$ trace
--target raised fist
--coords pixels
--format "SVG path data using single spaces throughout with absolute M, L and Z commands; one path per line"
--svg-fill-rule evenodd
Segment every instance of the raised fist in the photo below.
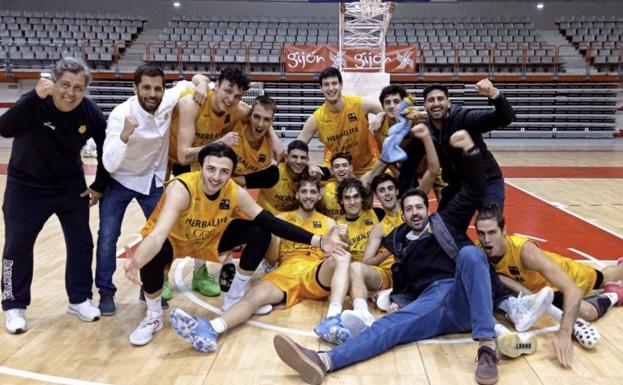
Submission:
M 239 143 L 240 137 L 239 139 L 239 134 L 234 132 L 230 132 L 221 138 L 222 142 L 227 145 L 231 147 Z
M 497 90 L 493 85 L 491 81 L 485 78 L 485 79 L 480 80 L 475 86 L 476 91 L 480 94 L 489 98 L 493 98 L 497 92 Z
M 53 94 L 54 86 L 54 82 L 47 78 L 43 77 L 41 77 L 38 81 L 35 87 L 35 90 L 39 98 L 44 99 L 48 96 Z
M 416 124 L 425 122 L 428 118 L 428 115 L 426 111 L 417 107 L 408 107 L 405 111 L 406 115 L 405 116 L 411 123 L 412 124 Z
M 460 130 L 451 135 L 450 139 L 450 143 L 453 147 L 467 151 L 474 147 L 474 143 L 469 133 L 465 130 Z
M 135 118 L 131 115 L 127 115 L 124 120 L 124 126 L 122 131 L 120 135 L 121 140 L 126 144 L 129 139 L 129 138 L 133 133 L 138 126 L 139 124 L 136 118 Z
M 421 140 L 430 135 L 430 132 L 428 126 L 423 123 L 420 123 L 415 125 L 411 128 L 411 132 L 413 136 Z

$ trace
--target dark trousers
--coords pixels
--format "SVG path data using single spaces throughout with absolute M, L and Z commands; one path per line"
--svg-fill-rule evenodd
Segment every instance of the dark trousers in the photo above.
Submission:
M 246 244 L 240 258 L 240 266 L 243 270 L 252 271 L 256 270 L 265 255 L 271 240 L 271 233 L 267 230 L 256 224 L 252 221 L 240 219 L 234 219 L 229 224 L 221 237 L 218 246 L 218 252 L 222 253 L 230 250 L 237 246 Z M 163 274 L 165 267 L 171 263 L 174 257 L 172 245 L 167 239 L 161 249 L 152 260 L 141 269 L 140 273 L 144 291 L 149 294 L 154 293 L 161 289 L 164 282 L 164 278 Z
M 33 250 L 35 241 L 44 224 L 53 214 L 57 215 L 61 225 L 67 249 L 67 257 L 65 273 L 65 285 L 70 303 L 76 304 L 92 298 L 92 287 L 93 279 L 91 267 L 93 255 L 93 242 L 89 224 L 89 198 L 79 196 L 86 188 L 84 181 L 62 188 L 44 188 L 27 185 L 8 179 L 4 196 L 3 209 L 5 225 L 5 241 L 3 253 L 2 278 L 2 310 L 27 307 L 31 301 L 30 289 L 33 276 Z

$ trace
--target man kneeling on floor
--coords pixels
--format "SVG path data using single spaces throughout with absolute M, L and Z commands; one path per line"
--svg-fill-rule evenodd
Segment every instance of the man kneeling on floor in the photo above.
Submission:
M 466 234 L 467 227 L 482 198 L 486 183 L 482 165 L 482 156 L 467 132 L 463 130 L 452 135 L 450 142 L 453 147 L 463 151 L 462 173 L 464 185 L 443 210 L 428 217 L 428 196 L 418 189 L 407 190 L 401 200 L 401 204 L 405 223 L 395 229 L 384 239 L 383 244 L 396 257 L 396 264 L 392 267 L 395 296 L 391 299 L 400 302 L 401 309 L 379 319 L 357 336 L 329 351 L 320 353 L 302 347 L 288 337 L 281 335 L 275 336 L 274 343 L 278 355 L 288 365 L 298 372 L 308 383 L 319 384 L 327 373 L 379 355 L 397 345 L 413 342 L 444 334 L 472 331 L 472 337 L 480 343 L 477 355 L 476 381 L 481 384 L 494 384 L 498 380 L 497 357 L 495 342 L 492 289 L 489 266 L 485 254 L 471 243 Z

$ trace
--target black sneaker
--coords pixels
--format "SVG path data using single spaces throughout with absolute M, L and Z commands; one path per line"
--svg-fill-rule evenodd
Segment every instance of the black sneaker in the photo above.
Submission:
M 227 263 L 222 266 L 219 276 L 219 281 L 220 287 L 222 292 L 228 292 L 230 288 L 236 273 L 236 266 L 232 263 Z
M 161 298 L 161 305 L 162 309 L 168 309 L 169 307 L 168 301 L 162 297 Z M 145 302 L 145 297 L 143 289 L 142 290 L 142 286 L 139 292 L 139 301 L 144 302 Z
M 100 296 L 100 298 L 99 309 L 102 316 L 111 316 L 115 314 L 116 312 L 116 305 L 114 299 L 114 295 L 112 294 L 104 294 Z

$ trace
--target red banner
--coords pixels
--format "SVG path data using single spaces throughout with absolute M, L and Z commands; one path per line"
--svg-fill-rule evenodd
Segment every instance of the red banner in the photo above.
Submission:
M 339 67 L 341 61 L 341 67 L 354 71 L 377 71 L 381 64 L 381 49 L 367 48 L 350 48 L 340 53 L 335 45 L 295 45 L 285 44 L 284 49 L 284 59 L 286 72 L 319 72 L 323 69 L 330 66 Z M 386 46 L 385 51 L 385 72 L 392 73 L 415 73 L 416 51 L 415 46 Z

